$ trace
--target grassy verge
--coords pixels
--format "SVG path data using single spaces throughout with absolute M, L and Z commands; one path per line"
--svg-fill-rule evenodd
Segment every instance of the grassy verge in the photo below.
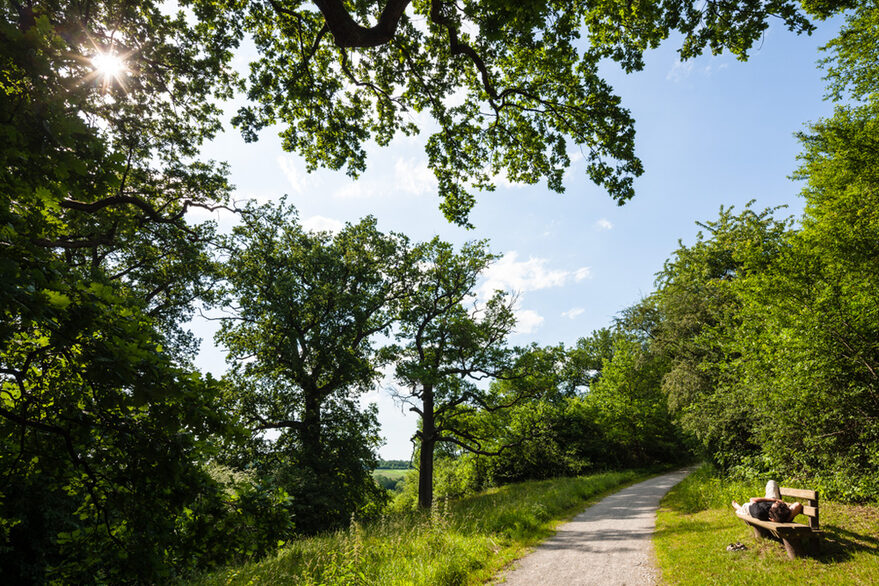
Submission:
M 349 530 L 296 541 L 272 558 L 203 576 L 190 583 L 200 585 L 237 584 L 359 584 L 391 585 L 418 584 L 443 585 L 481 583 L 528 548 L 548 536 L 559 522 L 582 510 L 587 503 L 614 490 L 651 475 L 643 472 L 625 471 L 510 485 L 455 502 L 438 504 L 431 515 L 388 516 L 378 522 L 366 525 L 354 524 Z
M 752 535 L 751 529 L 735 517 L 730 504 L 733 499 L 742 502 L 752 496 L 763 496 L 764 485 L 724 481 L 716 477 L 704 466 L 670 491 L 663 501 L 657 517 L 655 548 L 664 581 L 670 584 L 844 584 L 879 584 L 879 506 L 847 505 L 830 501 L 821 501 L 821 527 L 825 531 L 821 552 L 814 556 L 788 560 L 781 544 L 770 540 L 757 541 Z M 734 542 L 743 542 L 747 550 L 730 552 L 725 547 Z M 796 521 L 805 523 L 805 517 L 800 516 Z

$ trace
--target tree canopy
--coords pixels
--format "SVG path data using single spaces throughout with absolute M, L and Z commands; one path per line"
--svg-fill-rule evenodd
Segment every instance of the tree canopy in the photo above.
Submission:
M 684 426 L 700 440 L 710 457 L 725 469 L 743 474 L 763 473 L 806 478 L 829 493 L 851 499 L 876 498 L 877 413 L 876 390 L 879 359 L 877 323 L 877 193 L 876 159 L 877 113 L 875 64 L 876 6 L 869 2 L 848 18 L 840 35 L 825 47 L 830 98 L 841 99 L 848 93 L 853 102 L 837 105 L 832 116 L 811 124 L 799 135 L 803 148 L 795 178 L 804 181 L 805 212 L 798 222 L 774 219 L 774 209 L 762 212 L 722 210 L 719 219 L 705 225 L 710 234 L 690 246 L 680 246 L 661 274 L 655 298 L 659 313 L 657 346 L 672 359 L 673 367 L 662 383 L 672 408 Z
M 337 234 L 307 232 L 298 222 L 295 210 L 284 205 L 246 211 L 243 223 L 235 228 L 228 244 L 229 254 L 225 269 L 225 298 L 234 315 L 224 320 L 216 339 L 228 349 L 235 405 L 251 431 L 258 435 L 267 430 L 281 430 L 280 437 L 258 442 L 265 455 L 257 458 L 264 473 L 293 497 L 297 528 L 302 532 L 315 532 L 347 522 L 367 502 L 373 483 L 368 469 L 375 467 L 376 427 L 374 412 L 361 413 L 356 398 L 377 381 L 380 362 L 374 338 L 388 333 L 398 307 L 411 293 L 412 254 L 406 237 L 378 232 L 374 218 L 367 218 L 355 225 L 349 224 Z M 254 464 L 254 454 L 246 451 L 244 464 Z
M 183 512 L 201 498 L 218 504 L 221 490 L 202 466 L 211 453 L 211 437 L 227 428 L 214 380 L 195 373 L 190 363 L 196 342 L 182 326 L 192 312 L 192 302 L 208 288 L 214 276 L 207 244 L 213 234 L 213 226 L 189 224 L 183 215 L 190 207 L 223 205 L 229 191 L 223 166 L 194 159 L 203 140 L 217 132 L 219 111 L 212 99 L 228 98 L 232 74 L 224 67 L 229 55 L 177 17 L 163 14 L 156 3 L 8 3 L 0 6 L 0 137 L 0 398 L 0 474 L 4 478 L 0 505 L 3 569 L 12 581 L 94 581 L 151 580 L 185 570 L 200 560 L 189 547 Z M 96 69 L 94 59 L 112 54 L 125 57 L 125 65 L 114 72 Z
M 634 5 L 617 2 L 473 0 L 301 1 L 219 2 L 192 0 L 196 15 L 213 25 L 224 46 L 250 35 L 260 55 L 252 64 L 246 92 L 251 101 L 234 118 L 247 140 L 256 140 L 259 130 L 280 123 L 284 149 L 303 155 L 311 171 L 319 166 L 342 170 L 355 177 L 365 169 L 367 140 L 385 145 L 400 132 L 409 135 L 421 131 L 411 116 L 426 112 L 437 126 L 427 141 L 428 166 L 436 174 L 442 211 L 450 221 L 467 226 L 477 190 L 491 190 L 499 173 L 516 182 L 533 183 L 545 180 L 551 191 L 564 191 L 563 176 L 574 148 L 585 156 L 588 178 L 621 204 L 634 196 L 634 179 L 644 172 L 636 153 L 634 121 L 599 70 L 602 60 L 611 60 L 628 72 L 644 67 L 643 54 L 674 34 L 681 34 L 680 54 L 685 60 L 705 52 L 729 51 L 743 60 L 775 16 L 797 34 L 814 30 L 797 1 L 771 0 L 756 2 L 651 2 Z M 822 17 L 850 4 L 850 0 L 804 3 L 805 10 Z

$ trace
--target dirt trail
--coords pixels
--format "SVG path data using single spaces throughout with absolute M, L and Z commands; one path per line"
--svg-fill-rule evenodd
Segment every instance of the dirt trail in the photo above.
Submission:
M 523 586 L 628 585 L 655 584 L 659 575 L 652 561 L 652 535 L 654 531 L 656 510 L 663 495 L 689 473 L 692 469 L 683 469 L 636 484 L 607 497 L 589 508 L 569 522 L 559 527 L 556 534 L 538 546 L 534 552 L 519 560 L 511 570 L 498 578 L 505 585 Z

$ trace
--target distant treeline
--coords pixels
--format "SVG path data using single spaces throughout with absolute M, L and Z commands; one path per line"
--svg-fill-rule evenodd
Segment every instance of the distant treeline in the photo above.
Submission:
M 377 469 L 409 469 L 411 466 L 411 462 L 408 460 L 387 460 L 379 459 Z

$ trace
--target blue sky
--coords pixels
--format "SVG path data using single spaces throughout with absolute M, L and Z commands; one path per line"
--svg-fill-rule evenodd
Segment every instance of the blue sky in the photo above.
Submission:
M 794 136 L 807 122 L 829 114 L 833 106 L 823 100 L 822 71 L 817 68 L 818 48 L 835 35 L 839 20 L 822 24 L 814 35 L 798 37 L 774 24 L 745 64 L 728 55 L 706 56 L 681 64 L 676 57 L 674 38 L 647 55 L 645 71 L 627 75 L 609 66 L 603 71 L 636 119 L 637 151 L 647 170 L 636 182 L 636 197 L 621 208 L 586 178 L 584 161 L 576 161 L 567 175 L 565 194 L 552 193 L 544 185 L 524 186 L 501 182 L 494 193 L 479 194 L 471 219 L 476 228 L 470 231 L 448 224 L 439 212 L 435 187 L 423 148 L 427 133 L 415 138 L 399 137 L 386 148 L 371 146 L 367 171 L 355 182 L 340 172 L 320 171 L 307 175 L 302 158 L 282 151 L 275 130 L 264 131 L 258 143 L 245 144 L 233 128 L 207 146 L 205 156 L 229 162 L 237 199 L 275 200 L 286 193 L 306 226 L 329 230 L 372 213 L 383 230 L 403 232 L 418 241 L 437 236 L 456 243 L 487 237 L 494 252 L 505 255 L 486 275 L 487 284 L 519 292 L 520 331 L 511 337 L 511 344 L 571 344 L 596 329 L 610 325 L 615 315 L 653 290 L 654 276 L 680 241 L 692 243 L 698 230 L 696 222 L 716 218 L 721 205 L 740 208 L 753 198 L 758 209 L 785 204 L 790 214 L 801 213 L 800 185 L 789 180 L 800 148 Z M 363 399 L 379 405 L 382 433 L 387 441 L 380 453 L 383 458 L 409 459 L 416 420 L 379 388 Z M 213 344 L 213 324 L 196 319 L 192 329 L 204 340 L 196 365 L 219 376 L 226 368 L 222 351 Z M 226 215 L 212 214 L 226 228 L 235 220 Z M 430 120 L 417 118 L 428 130 Z

